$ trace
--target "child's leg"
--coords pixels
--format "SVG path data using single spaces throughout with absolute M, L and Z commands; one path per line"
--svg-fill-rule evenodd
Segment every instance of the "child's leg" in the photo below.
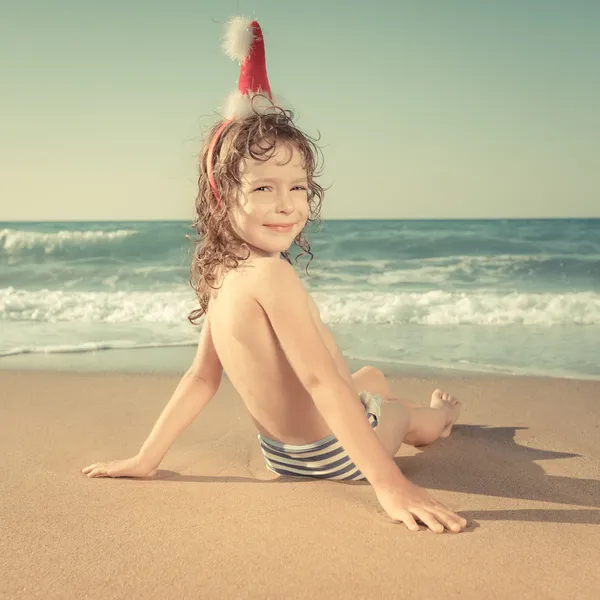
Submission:
M 460 402 L 448 394 L 436 389 L 432 395 L 430 407 L 426 408 L 418 404 L 391 397 L 391 389 L 383 372 L 375 367 L 365 366 L 352 375 L 357 391 L 366 391 L 378 395 L 383 399 L 382 412 L 376 432 L 383 444 L 391 455 L 395 456 L 402 443 L 417 446 L 424 446 L 432 443 L 440 437 L 447 437 L 450 433 L 452 425 L 456 420 L 460 411 Z
M 365 366 L 351 375 L 354 382 L 357 392 L 366 391 L 379 395 L 382 399 L 387 400 L 392 396 L 392 392 L 386 377 L 381 370 L 371 366 Z M 394 399 L 406 406 L 411 407 L 419 407 L 422 405 L 401 399 Z
M 449 394 L 442 394 L 439 390 L 435 390 L 432 396 L 430 408 L 415 408 L 393 398 L 383 402 L 379 423 L 375 431 L 383 445 L 391 456 L 395 456 L 402 443 L 417 446 L 424 446 L 432 443 L 441 437 L 447 437 L 450 433 L 452 425 L 456 420 L 460 412 L 460 403 Z
M 412 409 L 392 399 L 382 401 L 381 412 L 378 423 L 375 432 L 390 456 L 395 456 L 409 431 L 412 419 L 411 414 Z

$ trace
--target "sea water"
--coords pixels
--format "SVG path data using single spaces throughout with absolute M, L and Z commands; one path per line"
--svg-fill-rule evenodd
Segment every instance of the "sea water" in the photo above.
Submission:
M 331 328 L 347 359 L 406 367 L 415 366 L 499 373 L 548 375 L 600 379 L 600 219 L 581 220 L 372 220 L 324 221 L 305 230 L 314 257 L 305 271 L 310 256 L 300 256 L 296 269 L 320 309 L 323 321 Z M 188 313 L 199 305 L 188 282 L 191 244 L 185 236 L 197 237 L 189 223 L 178 221 L 102 222 L 0 223 L 0 363 L 18 355 L 32 357 L 128 349 L 132 352 L 146 348 L 196 346 L 201 323 L 193 327 L 187 320 Z M 292 245 L 292 257 L 301 251 Z

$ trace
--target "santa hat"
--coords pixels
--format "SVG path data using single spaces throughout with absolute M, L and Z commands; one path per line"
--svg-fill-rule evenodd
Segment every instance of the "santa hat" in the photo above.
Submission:
M 272 96 L 267 74 L 263 33 L 260 26 L 256 20 L 251 21 L 241 17 L 234 17 L 227 24 L 225 39 L 223 46 L 225 53 L 233 59 L 241 63 L 238 89 L 230 94 L 227 99 L 223 116 L 227 119 L 243 118 L 252 114 L 252 98 L 258 94 L 265 96 L 272 101 Z M 261 106 L 255 101 L 255 108 L 258 112 L 271 105 L 266 102 Z
M 262 31 L 256 20 L 249 20 L 243 17 L 234 17 L 227 22 L 223 49 L 227 55 L 241 63 L 238 89 L 230 93 L 226 100 L 223 113 L 224 120 L 214 136 L 209 147 L 207 158 L 207 164 L 208 176 L 211 187 L 219 203 L 221 201 L 214 178 L 213 169 L 213 156 L 216 145 L 223 131 L 233 120 L 242 119 L 256 112 L 266 112 L 273 107 L 273 99 L 267 75 L 264 42 Z

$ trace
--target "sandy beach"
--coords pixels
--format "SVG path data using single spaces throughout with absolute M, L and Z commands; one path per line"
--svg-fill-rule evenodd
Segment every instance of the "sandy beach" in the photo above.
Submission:
M 79 471 L 90 462 L 129 457 L 138 451 L 179 380 L 177 376 L 161 374 L 83 373 L 0 371 L 0 436 L 4 458 L 0 464 L 0 502 L 2 529 L 0 540 L 0 598 L 20 598 L 286 598 L 594 598 L 600 593 L 600 528 L 600 382 L 545 378 L 476 376 L 447 378 L 404 376 L 392 379 L 395 395 L 425 403 L 436 386 L 451 392 L 463 401 L 463 413 L 451 437 L 422 450 L 403 446 L 396 460 L 407 476 L 467 518 L 470 526 L 461 534 L 410 533 L 404 525 L 391 522 L 380 508 L 370 485 L 278 478 L 265 469 L 253 426 L 240 400 L 225 378 L 217 396 L 171 448 L 153 480 L 87 478 Z

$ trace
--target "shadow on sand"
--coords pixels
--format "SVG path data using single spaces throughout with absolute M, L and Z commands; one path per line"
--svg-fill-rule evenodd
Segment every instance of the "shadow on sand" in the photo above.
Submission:
M 542 467 L 533 461 L 579 457 L 579 454 L 543 450 L 520 445 L 514 440 L 516 431 L 524 427 L 490 427 L 479 425 L 455 425 L 451 436 L 421 450 L 413 456 L 402 456 L 394 458 L 402 471 L 411 481 L 430 490 L 441 490 L 500 497 L 600 508 L 600 480 L 582 479 L 565 476 L 547 475 Z M 496 520 L 600 524 L 600 510 L 538 509 L 516 509 L 512 510 L 502 510 L 460 511 L 469 521 L 484 520 Z M 202 483 L 225 482 L 264 483 L 315 482 L 314 479 L 275 477 L 268 480 L 248 477 L 183 476 L 169 470 L 159 470 L 153 479 Z M 365 482 L 349 482 L 349 485 L 369 485 Z

